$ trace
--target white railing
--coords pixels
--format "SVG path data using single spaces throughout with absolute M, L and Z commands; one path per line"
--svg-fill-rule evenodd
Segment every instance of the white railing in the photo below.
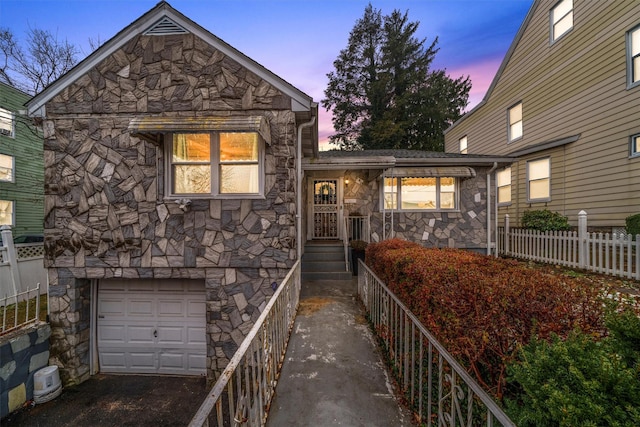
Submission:
M 0 296 L 21 294 L 28 289 L 33 287 L 35 283 L 47 283 L 47 273 L 44 267 L 44 243 L 36 243 L 14 244 L 11 228 L 8 226 L 1 226 L 0 233 L 2 237 L 2 243 L 0 243 Z M 45 294 L 48 288 L 42 285 L 41 290 Z
M 498 426 L 516 426 L 496 403 L 406 307 L 361 260 L 358 269 L 358 294 L 364 305 L 374 329 L 387 353 L 398 383 L 410 407 L 416 416 L 420 424 L 443 426 Z
M 509 222 L 509 216 L 505 215 L 505 225 L 499 229 L 499 254 L 533 261 L 561 265 L 631 279 L 640 280 L 640 235 L 630 236 L 587 232 L 587 213 L 582 210 L 579 214 L 578 231 L 561 231 L 542 232 L 526 229 L 511 229 Z
M 40 309 L 40 282 L 33 289 L 13 295 L 0 298 L 0 312 L 2 316 L 0 335 L 3 335 L 28 325 L 33 324 L 37 325 L 40 321 L 39 317 Z M 13 319 L 13 322 L 8 322 L 10 315 Z
M 300 262 L 298 261 L 278 287 L 256 322 L 191 421 L 189 426 L 238 426 L 242 425 L 257 426 L 265 424 L 269 406 L 274 393 L 298 306 L 300 291 Z
M 366 242 L 370 242 L 370 218 L 367 214 L 367 216 L 346 216 L 345 219 L 348 241 L 355 240 L 362 240 Z

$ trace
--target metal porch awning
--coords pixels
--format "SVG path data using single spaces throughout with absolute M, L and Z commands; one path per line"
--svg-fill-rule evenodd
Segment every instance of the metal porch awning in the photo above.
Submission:
M 391 177 L 389 176 L 398 177 L 452 177 L 471 178 L 476 176 L 476 170 L 467 166 L 443 166 L 441 167 L 420 167 L 394 168 L 386 172 L 384 176 Z

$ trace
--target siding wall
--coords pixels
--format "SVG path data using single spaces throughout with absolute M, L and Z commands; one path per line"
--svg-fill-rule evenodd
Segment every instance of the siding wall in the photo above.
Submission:
M 629 158 L 629 136 L 640 132 L 640 86 L 627 90 L 626 57 L 626 32 L 640 23 L 640 2 L 630 1 L 603 2 L 574 0 L 574 28 L 550 46 L 549 37 L 549 12 L 557 0 L 545 0 L 534 3 L 531 18 L 485 105 L 481 106 L 446 132 L 446 152 L 457 152 L 459 139 L 467 134 L 469 154 L 486 154 L 505 155 L 539 144 L 579 134 L 578 142 L 522 157 L 512 168 L 513 205 L 499 209 L 501 218 L 508 212 L 517 222 L 523 210 L 548 208 L 566 214 L 575 226 L 578 212 L 583 209 L 589 213 L 590 225 L 601 227 L 624 226 L 625 216 L 640 212 L 640 158 Z M 547 203 L 528 204 L 526 200 L 526 160 L 549 156 L 552 160 L 552 200 Z M 524 137 L 511 143 L 507 143 L 507 109 L 519 101 L 523 102 Z
M 15 124 L 15 137 L 0 134 L 0 154 L 14 156 L 14 182 L 0 182 L 0 200 L 9 200 L 14 202 L 14 220 L 13 235 L 17 236 L 27 233 L 43 233 L 43 202 L 44 198 L 43 187 L 43 142 L 42 138 L 33 127 L 27 125 L 30 119 L 25 116 L 18 116 L 17 111 L 25 109 L 24 103 L 30 99 L 29 95 L 9 86 L 0 83 L 0 107 L 11 111 L 16 115 L 18 123 Z

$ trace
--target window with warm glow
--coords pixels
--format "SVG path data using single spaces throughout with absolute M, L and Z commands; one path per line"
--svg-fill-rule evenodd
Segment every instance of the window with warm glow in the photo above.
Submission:
M 553 7 L 550 12 L 551 42 L 555 41 L 573 28 L 573 0 L 562 0 Z
M 631 157 L 635 157 L 640 156 L 640 134 L 637 134 L 630 137 L 630 155 Z
M 384 209 L 391 210 L 451 210 L 456 209 L 457 193 L 457 183 L 455 178 L 451 177 L 404 177 L 400 178 L 384 178 Z
M 460 138 L 459 143 L 459 150 L 460 154 L 467 154 L 468 152 L 468 141 L 467 136 L 463 136 L 465 137 Z
M 506 204 L 511 202 L 511 167 L 507 167 L 497 172 L 496 178 L 498 191 L 497 195 L 499 204 Z
M 627 42 L 628 84 L 629 87 L 640 85 L 640 26 L 638 26 L 627 33 Z
M 14 224 L 13 205 L 13 201 L 0 200 L 0 226 L 7 225 L 11 226 Z
M 527 162 L 528 199 L 530 201 L 546 201 L 550 200 L 550 158 L 546 158 Z
M 254 132 L 213 132 L 211 133 L 195 133 L 173 134 L 170 163 L 171 177 L 171 194 L 176 195 L 222 195 L 226 194 L 249 195 L 261 194 L 261 145 L 259 135 Z
M 519 103 L 512 107 L 508 111 L 508 141 L 510 142 L 520 138 L 523 136 L 523 126 L 522 107 L 522 103 Z
M 11 156 L 0 154 L 0 181 L 13 182 L 14 180 L 14 158 Z
M 14 116 L 12 112 L 6 109 L 0 107 L 0 135 L 3 135 L 13 137 L 14 135 Z

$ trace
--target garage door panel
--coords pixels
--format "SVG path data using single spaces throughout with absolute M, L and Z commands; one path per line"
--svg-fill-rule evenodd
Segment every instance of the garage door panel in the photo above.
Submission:
M 148 373 L 194 375 L 204 375 L 206 371 L 206 299 L 204 282 L 185 280 L 134 280 L 115 279 L 100 281 L 98 287 L 98 347 L 100 367 L 103 372 L 126 373 Z

